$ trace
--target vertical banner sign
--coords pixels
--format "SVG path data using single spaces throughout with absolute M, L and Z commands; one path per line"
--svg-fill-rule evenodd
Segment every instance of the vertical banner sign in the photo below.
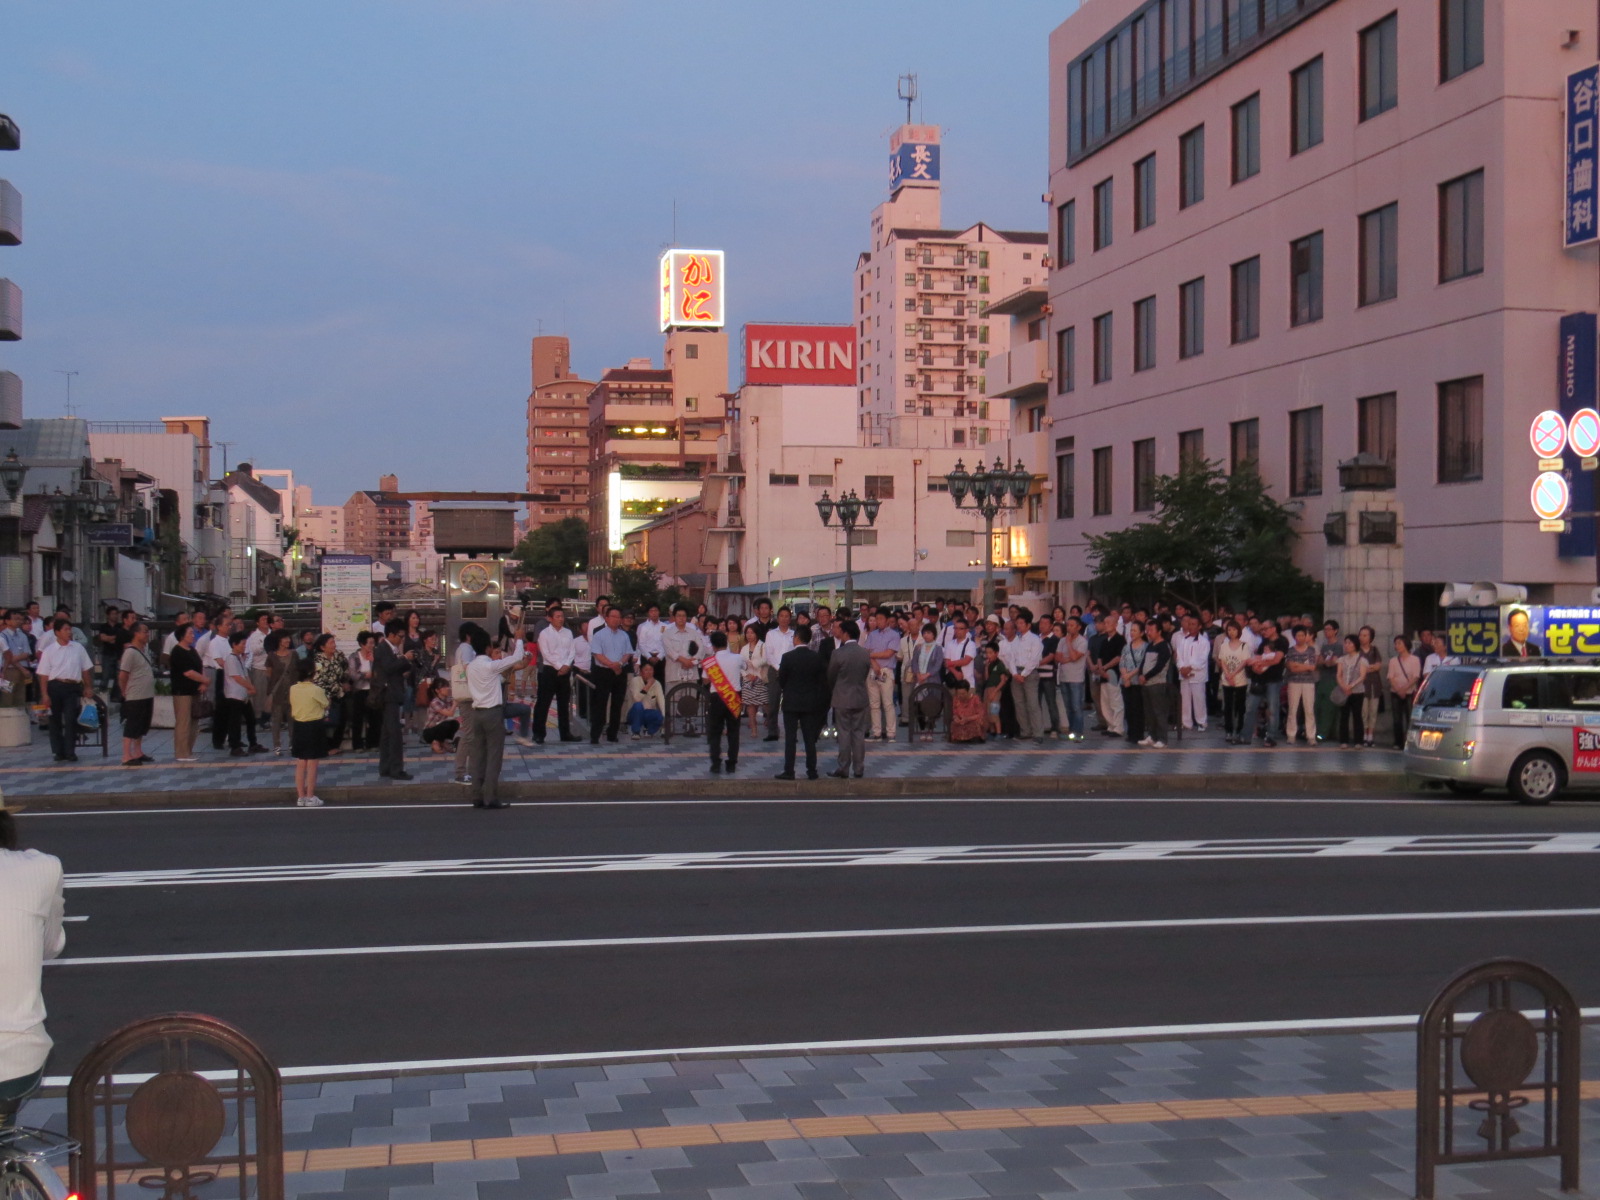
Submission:
M 1595 313 L 1573 313 L 1562 316 L 1559 327 L 1558 390 L 1558 409 L 1569 424 L 1581 409 L 1595 408 L 1600 396 L 1597 391 L 1597 319 Z M 1592 517 L 1568 518 L 1565 531 L 1558 535 L 1558 553 L 1562 558 L 1595 556 L 1597 543 L 1596 519 Z M 1564 457 L 1570 473 L 1571 511 L 1577 513 L 1596 512 L 1596 472 L 1582 470 L 1580 457 L 1569 444 Z
M 338 648 L 345 653 L 354 653 L 357 648 L 357 637 L 361 631 L 370 628 L 372 617 L 372 560 L 370 556 L 349 554 L 324 554 L 321 561 L 321 629 L 335 635 Z
M 1595 177 L 1600 158 L 1596 145 L 1597 121 L 1600 117 L 1600 65 L 1593 65 L 1568 75 L 1566 86 L 1565 184 L 1564 246 L 1569 248 L 1593 242 L 1600 238 L 1600 211 L 1600 184 Z

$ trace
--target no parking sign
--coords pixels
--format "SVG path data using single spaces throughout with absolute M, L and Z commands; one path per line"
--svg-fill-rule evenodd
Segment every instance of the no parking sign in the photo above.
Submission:
M 1549 525 L 1560 525 L 1570 503 L 1570 488 L 1564 475 L 1553 471 L 1545 471 L 1538 476 L 1533 485 L 1530 498 L 1533 509 L 1540 521 L 1542 530 Z
M 1596 465 L 1593 461 L 1600 452 L 1600 413 L 1593 408 L 1583 408 L 1574 413 L 1568 424 L 1568 446 L 1580 459 L 1587 460 L 1582 464 L 1585 469 L 1593 469 Z
M 1545 410 L 1535 417 L 1530 428 L 1530 445 L 1541 460 L 1558 459 L 1567 445 L 1568 431 L 1567 424 L 1561 413 L 1554 410 Z

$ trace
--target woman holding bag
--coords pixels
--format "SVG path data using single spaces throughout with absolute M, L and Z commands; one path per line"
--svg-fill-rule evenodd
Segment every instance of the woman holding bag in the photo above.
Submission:
M 1411 650 L 1408 640 L 1402 634 L 1394 638 L 1395 655 L 1388 662 L 1386 671 L 1389 690 L 1394 745 L 1396 749 L 1404 749 L 1408 733 L 1412 702 L 1423 675 L 1421 661 Z

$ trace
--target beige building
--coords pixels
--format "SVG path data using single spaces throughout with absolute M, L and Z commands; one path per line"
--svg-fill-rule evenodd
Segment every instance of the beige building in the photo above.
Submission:
M 528 520 L 531 527 L 571 517 L 589 519 L 588 395 L 595 387 L 594 381 L 580 379 L 571 369 L 568 337 L 544 335 L 533 338 L 531 349 L 532 387 L 528 400 L 528 491 L 558 496 L 556 501 L 533 506 Z
M 376 559 L 395 559 L 397 552 L 411 549 L 411 507 L 408 501 L 395 499 L 393 494 L 399 491 L 397 476 L 385 475 L 380 478 L 378 489 L 358 491 L 344 504 L 344 549 L 347 553 L 368 555 Z

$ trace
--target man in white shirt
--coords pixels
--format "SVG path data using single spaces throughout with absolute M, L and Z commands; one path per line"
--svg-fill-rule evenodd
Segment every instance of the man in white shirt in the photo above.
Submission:
M 64 618 L 57 618 L 53 625 L 53 639 L 46 642 L 39 650 L 36 676 L 40 681 L 49 718 L 49 735 L 55 762 L 77 761 L 75 750 L 77 720 L 82 701 L 93 701 L 94 666 L 86 649 L 71 638 L 71 623 Z
M 501 808 L 510 806 L 499 798 L 498 787 L 502 765 L 505 734 L 503 684 L 506 673 L 515 670 L 524 659 L 523 618 L 520 614 L 512 630 L 514 647 L 509 656 L 492 644 L 488 632 L 478 627 L 472 634 L 473 659 L 467 665 L 468 688 L 472 706 L 469 716 L 477 728 L 467 768 L 473 805 L 482 808 Z
M 225 748 L 228 730 L 224 713 L 226 700 L 223 673 L 223 664 L 229 653 L 229 639 L 233 631 L 230 623 L 219 614 L 218 622 L 201 652 L 201 657 L 212 683 L 212 692 L 216 705 L 212 720 L 212 744 L 214 749 L 220 751 Z M 251 723 L 253 728 L 253 711 Z
M 708 636 L 713 654 L 705 666 L 706 680 L 709 686 L 706 714 L 711 774 L 720 774 L 724 769 L 722 754 L 722 739 L 725 732 L 727 743 L 726 771 L 730 774 L 736 772 L 739 750 L 740 724 L 739 713 L 730 708 L 718 688 L 724 684 L 737 699 L 742 690 L 743 660 L 740 654 L 729 649 L 725 632 L 717 629 Z M 774 683 L 769 686 L 769 704 L 775 708 L 778 701 L 778 685 Z M 717 671 L 710 670 L 714 661 Z
M 21 850 L 14 818 L 15 809 L 0 804 L 0 1129 L 11 1126 L 24 1098 L 38 1086 L 52 1042 L 45 1028 L 46 1012 L 41 989 L 43 961 L 58 957 L 65 947 L 63 877 L 62 863 L 55 857 L 36 850 Z
M 1037 673 L 1043 651 L 1042 641 L 1031 627 L 1031 612 L 1024 609 L 1010 624 L 1013 637 L 1002 645 L 1002 657 L 1009 647 L 1011 678 L 1010 685 L 1020 736 L 1042 744 Z
M 47 626 L 41 614 L 40 606 L 38 600 L 31 600 L 26 607 L 26 626 L 28 631 L 34 639 L 36 647 L 44 642 L 47 632 Z
M 765 742 L 777 741 L 779 737 L 779 717 L 781 705 L 781 691 L 778 680 L 778 672 L 783 656 L 794 648 L 794 636 L 791 627 L 792 614 L 788 606 L 784 606 L 777 611 L 775 627 L 767 631 L 763 644 L 767 669 L 767 705 Z M 730 762 L 736 757 L 736 747 L 731 751 Z
M 959 674 L 971 688 L 976 686 L 975 661 L 978 653 L 976 643 L 969 633 L 967 622 L 964 618 L 958 617 L 940 635 L 939 642 L 944 658 L 944 668 Z
M 672 611 L 672 624 L 663 630 L 662 637 L 665 666 L 664 688 L 669 691 L 678 683 L 699 680 L 698 660 L 703 657 L 706 643 L 704 634 L 688 622 L 688 609 L 679 603 Z
M 473 632 L 481 628 L 474 622 L 465 622 L 459 627 L 450 676 L 453 696 L 457 703 L 460 732 L 456 748 L 454 781 L 459 784 L 468 784 L 467 764 L 476 735 L 476 727 L 470 719 L 471 697 L 467 668 L 475 655 L 471 642 Z
M 667 627 L 660 619 L 660 605 L 652 603 L 648 608 L 646 619 L 637 626 L 635 632 L 638 653 L 641 665 L 648 663 L 653 666 L 656 678 L 660 679 L 663 673 L 665 655 L 661 637 Z
M 1180 683 L 1180 718 L 1183 728 L 1205 732 L 1207 724 L 1206 686 L 1208 680 L 1212 643 L 1200 626 L 1199 618 L 1187 613 L 1182 620 L 1182 630 L 1173 637 L 1173 652 Z
M 246 641 L 246 658 L 252 684 L 255 690 L 252 700 L 253 713 L 258 718 L 266 714 L 268 698 L 269 683 L 267 653 L 265 649 L 265 640 L 271 628 L 271 615 L 265 611 L 257 615 L 255 627 L 249 634 Z
M 606 624 L 606 614 L 611 606 L 609 596 L 603 595 L 596 599 L 596 614 L 587 622 L 584 633 L 585 638 L 592 640 L 593 634 L 600 628 Z
M 539 664 L 537 678 L 537 692 L 533 716 L 532 739 L 541 745 L 545 742 L 550 703 L 555 700 L 559 738 L 563 742 L 575 742 L 582 740 L 570 729 L 570 706 L 572 675 L 575 663 L 575 639 L 571 630 L 566 628 L 564 609 L 558 605 L 552 605 L 547 612 L 549 623 L 538 637 Z

